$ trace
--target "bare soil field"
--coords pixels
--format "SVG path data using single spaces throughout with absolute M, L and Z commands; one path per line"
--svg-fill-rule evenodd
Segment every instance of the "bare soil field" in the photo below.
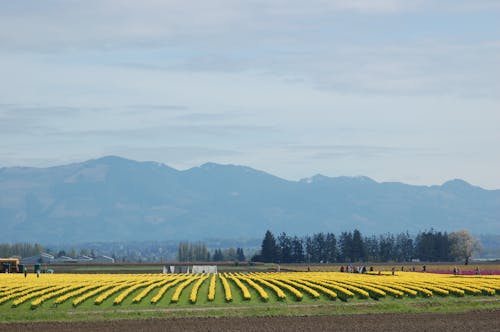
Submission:
M 491 310 L 489 311 L 475 311 L 463 313 L 449 313 L 443 314 L 433 313 L 411 314 L 362 314 L 318 316 L 290 316 L 193 318 L 147 319 L 102 321 L 90 322 L 37 322 L 15 323 L 0 323 L 0 331 L 18 332 L 37 332 L 41 331 L 68 332 L 94 331 L 125 332 L 132 331 L 136 332 L 175 331 L 316 331 L 440 331 L 500 331 L 500 310 Z

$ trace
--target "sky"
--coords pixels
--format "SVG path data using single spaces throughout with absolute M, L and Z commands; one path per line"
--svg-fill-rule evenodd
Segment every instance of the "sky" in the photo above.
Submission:
M 378 181 L 395 181 L 423 185 L 440 184 L 450 179 L 459 178 L 488 189 L 500 189 L 500 0 L 348 0 L 176 1 L 144 0 L 0 0 L 0 167 L 23 166 L 45 167 L 113 155 L 138 160 L 158 161 L 181 170 L 209 162 L 245 165 L 291 180 L 296 180 L 320 173 L 327 176 L 368 176 Z

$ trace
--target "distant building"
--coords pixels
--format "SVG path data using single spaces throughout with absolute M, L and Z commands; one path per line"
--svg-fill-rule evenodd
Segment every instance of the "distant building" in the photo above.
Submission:
M 53 263 L 76 263 L 77 261 L 77 260 L 71 257 L 67 256 L 62 256 L 55 258 L 53 261 Z
M 39 254 L 21 259 L 20 263 L 25 265 L 26 264 L 38 264 L 42 263 L 45 264 L 49 264 L 54 262 L 55 258 L 53 255 L 45 253 L 41 253 Z
M 190 266 L 188 265 L 167 265 L 163 267 L 163 273 L 172 273 L 181 274 L 190 273 Z
M 193 274 L 200 273 L 217 273 L 217 266 L 215 265 L 187 265 L 181 264 L 179 265 L 165 265 L 163 268 L 163 273 L 167 273 L 184 274 L 189 273 Z
M 215 265 L 193 265 L 192 270 L 191 268 L 191 273 L 195 274 L 196 273 L 217 273 L 217 266 Z
M 89 256 L 83 255 L 81 255 L 76 258 L 76 260 L 79 262 L 93 262 L 94 260 L 95 259 Z
M 114 258 L 108 256 L 102 255 L 98 256 L 97 256 L 90 261 L 88 262 L 97 263 L 115 263 L 115 262 Z

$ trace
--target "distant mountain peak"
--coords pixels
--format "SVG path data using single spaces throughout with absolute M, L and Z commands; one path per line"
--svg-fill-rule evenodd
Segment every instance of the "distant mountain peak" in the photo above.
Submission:
M 264 174 L 268 174 L 262 171 L 258 170 L 257 170 L 247 166 L 231 164 L 220 164 L 212 162 L 207 162 L 198 167 L 199 169 L 206 170 L 227 170 L 240 171 L 244 173 Z
M 97 165 L 101 165 L 114 166 L 123 165 L 138 164 L 139 162 L 121 157 L 112 155 L 107 155 L 109 156 L 105 156 L 83 162 L 82 165 L 87 166 L 93 167 Z
M 109 155 L 101 157 L 94 159 L 88 161 L 91 162 L 97 162 L 101 163 L 116 162 L 137 162 L 132 160 L 118 156 L 112 155 Z
M 458 190 L 467 190 L 475 187 L 473 186 L 467 182 L 461 179 L 451 179 L 453 180 L 446 181 L 441 187 L 445 189 Z
M 225 165 L 212 162 L 207 162 L 199 166 L 199 168 L 208 170 L 213 169 L 221 168 L 229 165 Z
M 330 180 L 333 178 L 328 177 L 318 173 L 318 174 L 315 175 L 311 177 L 300 179 L 299 182 L 311 184 L 309 183 L 319 183 L 323 181 Z
M 360 175 L 356 175 L 358 176 L 343 176 L 334 178 L 334 179 L 349 180 L 353 182 L 370 183 L 375 183 L 376 181 L 369 177 Z
M 442 186 L 447 185 L 458 185 L 467 186 L 471 186 L 471 184 L 462 179 L 456 178 L 454 179 L 449 180 L 442 184 L 444 185 Z
M 125 165 L 146 165 L 153 168 L 167 168 L 171 170 L 175 170 L 174 169 L 163 163 L 158 162 L 154 161 L 138 161 L 118 156 L 110 155 L 104 156 L 99 158 L 86 161 L 84 164 L 89 165 L 101 165 L 103 164 L 112 166 Z

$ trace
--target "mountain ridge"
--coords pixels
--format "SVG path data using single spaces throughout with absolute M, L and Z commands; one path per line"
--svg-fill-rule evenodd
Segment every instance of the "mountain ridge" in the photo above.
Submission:
M 377 181 L 367 176 L 362 175 L 350 176 L 329 176 L 318 173 L 310 177 L 302 178 L 298 180 L 291 180 L 260 170 L 248 166 L 235 164 L 223 164 L 212 162 L 206 162 L 201 165 L 182 170 L 179 170 L 164 163 L 153 161 L 138 161 L 131 159 L 113 155 L 105 156 L 81 162 L 77 162 L 61 165 L 56 165 L 44 167 L 28 166 L 20 166 L 0 167 L 0 172 L 8 170 L 42 170 L 67 168 L 73 166 L 88 165 L 98 163 L 119 162 L 123 162 L 140 165 L 147 165 L 159 167 L 164 167 L 170 170 L 178 172 L 189 172 L 198 169 L 212 169 L 221 167 L 226 168 L 238 168 L 259 174 L 263 174 L 289 182 L 303 182 L 312 183 L 307 180 L 313 180 L 317 178 L 328 180 L 342 180 L 346 179 L 367 181 L 382 184 L 393 183 L 419 187 L 427 187 L 429 188 L 438 186 L 461 185 L 468 187 L 478 188 L 489 191 L 500 191 L 500 189 L 488 189 L 473 185 L 465 180 L 458 178 L 447 180 L 440 185 L 413 185 L 398 181 Z
M 364 233 L 376 233 L 407 231 L 414 232 L 432 228 L 450 231 L 465 228 L 478 233 L 500 233 L 500 190 L 489 190 L 474 186 L 460 179 L 448 180 L 441 185 L 417 186 L 396 182 L 378 182 L 368 177 L 329 177 L 320 174 L 293 182 L 247 166 L 209 163 L 183 170 L 178 170 L 167 165 L 151 161 L 141 162 L 116 156 L 107 156 L 82 162 L 44 168 L 6 167 L 0 169 L 0 225 L 9 236 L 9 241 L 40 240 L 54 242 L 61 238 L 67 241 L 102 241 L 180 239 L 198 239 L 209 236 L 225 238 L 242 236 L 259 237 L 266 230 L 299 234 L 321 231 L 337 232 L 357 228 Z

